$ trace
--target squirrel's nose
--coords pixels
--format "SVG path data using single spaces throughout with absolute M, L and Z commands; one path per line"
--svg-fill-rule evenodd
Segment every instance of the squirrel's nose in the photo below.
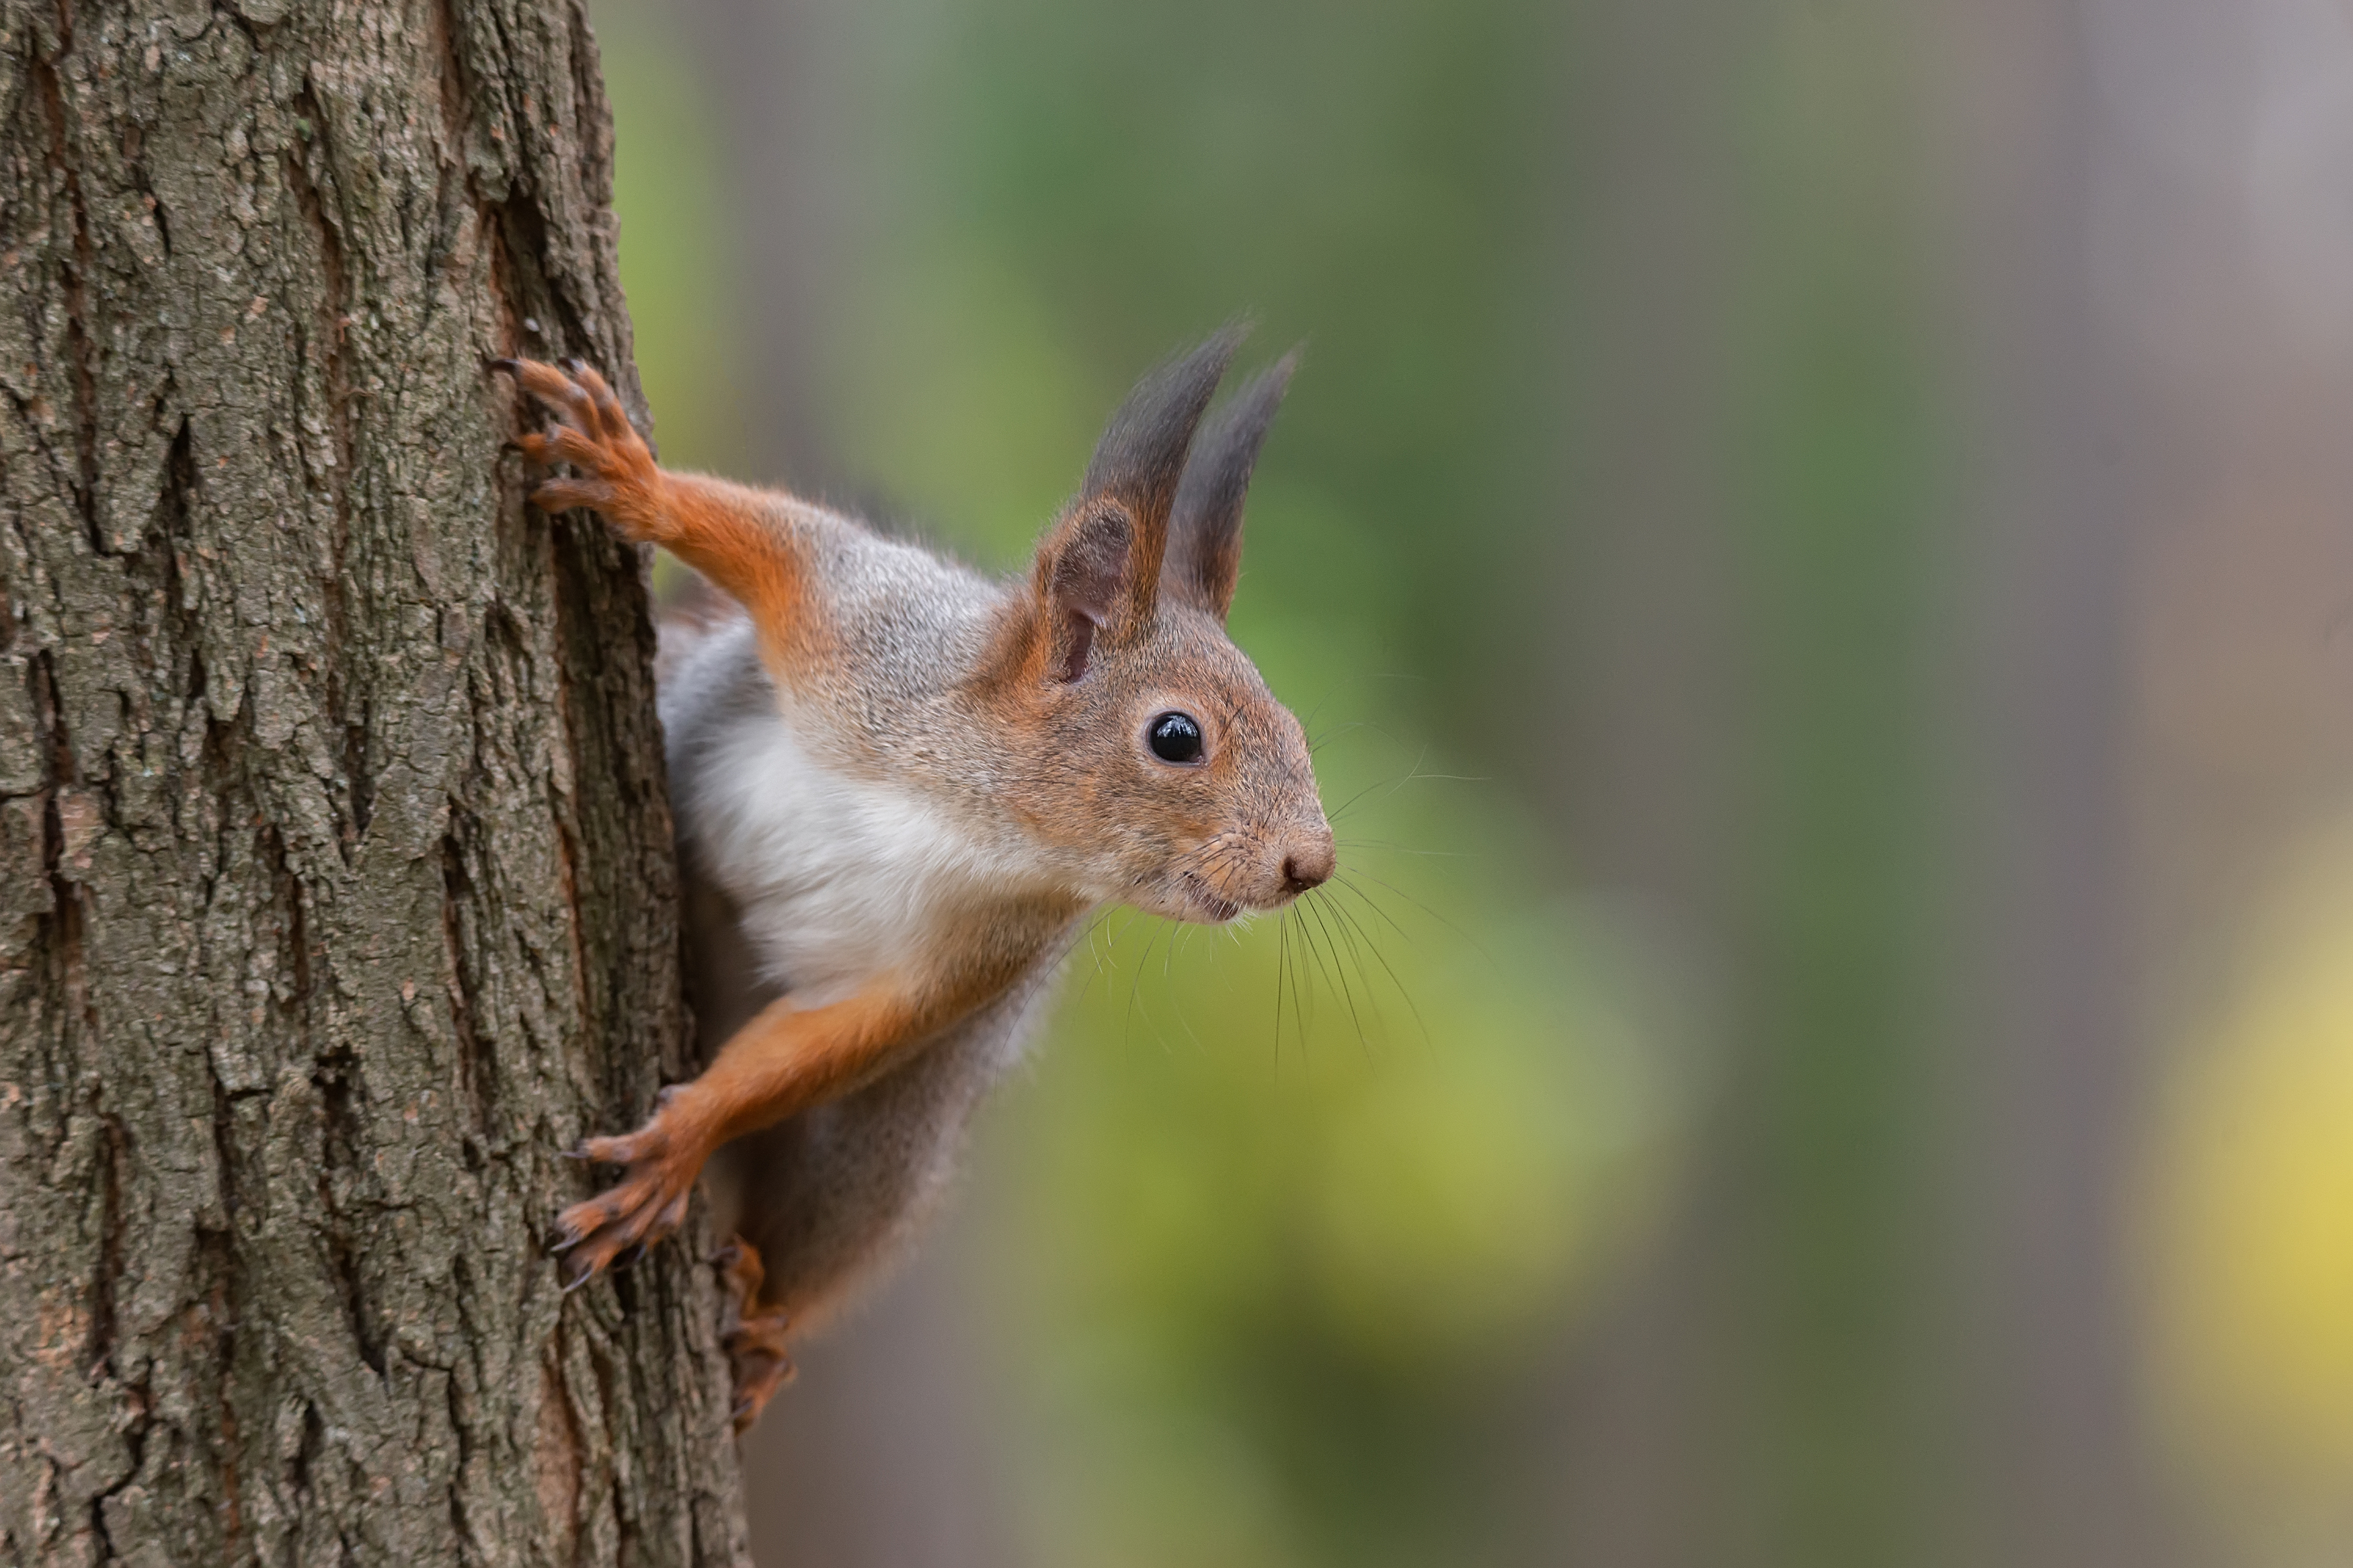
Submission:
M 1294 896 L 1315 888 L 1329 879 L 1335 868 L 1335 849 L 1330 831 L 1326 826 L 1319 834 L 1294 843 L 1286 853 L 1282 865 L 1286 890 Z

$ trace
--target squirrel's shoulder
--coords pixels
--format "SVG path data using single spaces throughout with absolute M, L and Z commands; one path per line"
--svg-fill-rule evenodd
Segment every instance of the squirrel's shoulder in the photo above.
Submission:
M 808 613 L 821 617 L 832 657 L 810 694 L 863 725 L 917 721 L 978 668 L 1010 592 L 1009 585 L 923 544 L 886 535 L 861 520 L 781 494 L 776 502 L 801 545 Z M 673 738 L 776 710 L 779 695 L 760 658 L 752 624 L 739 610 L 663 629 L 662 717 Z
M 987 629 L 1007 598 L 1008 585 L 936 550 L 885 533 L 860 519 L 796 499 L 788 501 L 794 525 L 803 539 L 815 609 L 828 620 L 828 630 L 840 640 L 845 659 L 890 665 L 912 663 L 942 676 L 960 675 L 977 658 Z

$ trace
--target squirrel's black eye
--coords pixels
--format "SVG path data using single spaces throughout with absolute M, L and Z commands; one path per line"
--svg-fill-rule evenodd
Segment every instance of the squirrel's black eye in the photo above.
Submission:
M 1148 742 L 1155 755 L 1171 763 L 1193 763 L 1201 760 L 1204 749 L 1201 728 L 1192 717 L 1180 711 L 1167 711 L 1152 720 L 1148 731 Z

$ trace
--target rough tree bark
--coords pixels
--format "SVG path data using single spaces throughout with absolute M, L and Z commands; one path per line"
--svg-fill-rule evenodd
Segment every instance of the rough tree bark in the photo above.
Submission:
M 711 1280 L 681 1247 L 566 1300 L 541 1245 L 545 1219 L 591 1179 L 556 1152 L 644 1108 L 659 1077 L 681 1070 L 670 834 L 649 676 L 651 632 L 633 557 L 585 519 L 552 523 L 522 508 L 506 403 L 486 355 L 578 353 L 635 384 L 608 208 L 611 138 L 593 42 L 578 0 L 156 0 L 0 4 L 0 1563 L 707 1563 L 739 1558 L 743 1542 Z

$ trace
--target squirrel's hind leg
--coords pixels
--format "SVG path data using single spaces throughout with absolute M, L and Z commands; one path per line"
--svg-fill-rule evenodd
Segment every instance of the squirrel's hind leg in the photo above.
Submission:
M 729 1356 L 733 1383 L 732 1420 L 738 1436 L 749 1430 L 777 1390 L 791 1380 L 796 1373 L 786 1347 L 787 1320 L 782 1311 L 760 1300 L 765 1272 L 757 1248 L 739 1235 L 712 1259 L 721 1269 L 721 1282 L 726 1303 L 722 1322 L 722 1347 Z
M 744 1253 L 759 1264 L 759 1278 L 746 1289 L 734 1279 L 747 1331 L 755 1321 L 802 1334 L 818 1328 L 890 1258 L 947 1184 L 972 1107 L 1015 1054 L 1026 997 L 1012 994 L 860 1088 L 733 1142 L 723 1162 L 716 1184 Z M 736 1359 L 739 1404 L 759 1367 Z M 740 1342 L 748 1352 L 760 1347 L 749 1331 Z M 722 1327 L 732 1333 L 737 1319 L 731 1315 Z

